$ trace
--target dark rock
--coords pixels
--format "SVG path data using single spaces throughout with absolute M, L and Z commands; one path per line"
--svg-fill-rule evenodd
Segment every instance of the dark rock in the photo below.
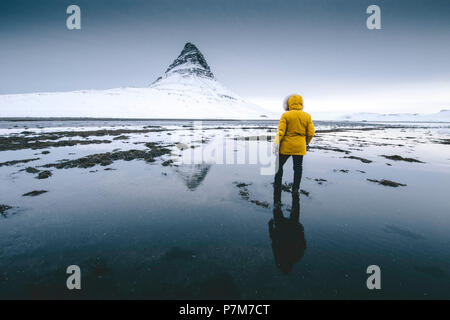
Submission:
M 407 186 L 406 184 L 402 184 L 394 181 L 383 179 L 382 180 L 370 179 L 368 178 L 367 180 L 371 182 L 377 183 L 381 185 L 393 187 L 406 186 Z
M 7 216 L 6 211 L 10 210 L 11 208 L 12 210 L 12 207 L 8 205 L 0 204 L 0 215 L 4 217 L 6 217 Z
M 50 136 L 30 137 L 16 137 L 0 137 L 0 151 L 14 150 L 31 149 L 35 150 L 38 149 L 42 149 L 50 147 L 62 147 L 80 145 L 97 144 L 101 144 L 112 143 L 108 140 L 72 140 L 50 141 L 42 141 L 37 138 L 43 139 L 50 138 Z
M 121 136 L 116 136 L 118 137 L 113 138 L 113 140 L 125 140 L 129 139 L 129 136 L 123 135 L 119 135 Z
M 292 192 L 292 189 L 293 183 L 289 183 L 285 182 L 281 187 L 282 191 L 290 193 Z
M 327 150 L 330 151 L 339 152 L 347 154 L 348 154 L 352 153 L 350 151 L 337 148 L 322 146 L 309 146 L 309 149 Z
M 52 175 L 51 171 L 45 170 L 41 172 L 40 172 L 37 177 L 37 179 L 46 179 L 50 177 L 51 175 L 52 177 Z
M 22 195 L 23 196 L 37 196 L 47 192 L 49 191 L 43 190 L 35 190 L 30 192 L 29 192 Z
M 293 182 L 287 183 L 286 181 L 281 187 L 282 191 L 290 193 L 292 193 Z M 306 191 L 307 190 L 300 189 L 300 193 L 308 197 L 309 197 L 310 192 Z
M 439 140 L 434 140 L 434 142 L 441 144 L 448 144 L 446 145 L 450 144 L 450 139 L 437 139 Z
M 250 202 L 258 206 L 265 208 L 269 208 L 270 204 L 265 201 L 254 200 L 250 200 Z
M 167 160 L 163 162 L 162 161 L 162 166 L 168 166 L 172 164 L 173 162 L 173 160 L 169 159 L 171 160 Z
M 31 158 L 33 159 L 16 160 L 9 161 L 0 163 L 0 167 L 5 166 L 10 166 L 15 165 L 21 163 L 27 163 L 33 161 L 39 160 L 41 158 Z
M 337 172 L 347 173 L 350 171 L 347 169 L 341 169 L 339 170 L 335 169 L 332 171 Z
M 24 170 L 28 173 L 30 173 L 35 174 L 39 172 L 39 170 L 33 167 L 28 167 Z
M 240 195 L 242 199 L 247 200 L 249 200 L 249 193 L 247 189 L 242 189 L 240 190 L 239 191 L 239 195 Z
M 166 130 L 159 127 L 154 128 L 138 129 L 120 129 L 110 130 L 106 129 L 87 131 L 62 131 L 49 133 L 33 136 L 7 136 L 0 137 L 0 151 L 30 149 L 42 149 L 52 147 L 59 147 L 94 144 L 106 144 L 112 142 L 109 140 L 58 140 L 62 138 L 80 137 L 82 138 L 106 136 L 119 136 L 128 133 L 144 133 L 166 131 Z
M 302 194 L 308 197 L 309 197 L 310 192 L 304 191 L 306 190 L 301 189 L 300 192 Z
M 150 151 L 153 157 L 159 157 L 163 155 L 168 154 L 172 151 L 165 146 L 162 146 L 156 143 L 152 142 L 151 143 L 147 143 L 145 144 L 147 148 L 148 148 L 152 151 Z
M 170 153 L 170 149 L 161 146 L 155 143 L 147 143 L 146 145 L 151 151 L 143 150 L 133 150 L 110 152 L 99 154 L 95 154 L 72 160 L 67 160 L 56 163 L 50 163 L 43 166 L 47 168 L 53 167 L 58 169 L 79 168 L 90 168 L 96 165 L 107 166 L 118 160 L 130 161 L 135 160 L 144 160 L 149 163 L 155 161 L 154 158 Z
M 322 182 L 327 182 L 327 180 L 326 179 L 318 178 L 313 179 L 320 185 L 324 183 Z
M 237 182 L 234 182 L 238 188 L 244 188 L 249 186 L 253 183 L 249 183 L 239 182 L 241 183 Z
M 343 158 L 353 159 L 358 160 L 364 163 L 370 163 L 373 161 L 371 160 L 370 160 L 363 158 L 355 156 L 346 156 Z
M 239 190 L 239 194 L 241 198 L 248 201 L 250 199 L 249 194 L 248 188 L 247 187 L 251 185 L 251 183 L 235 182 L 234 183 Z
M 413 158 L 405 158 L 398 155 L 382 155 L 380 156 L 390 160 L 397 161 L 415 162 L 418 163 L 425 163 L 421 161 Z

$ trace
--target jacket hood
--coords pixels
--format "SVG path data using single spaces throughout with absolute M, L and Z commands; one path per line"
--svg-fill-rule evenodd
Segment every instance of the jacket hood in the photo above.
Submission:
M 288 98 L 287 105 L 288 103 L 288 110 L 302 110 L 303 108 L 303 100 L 302 96 L 295 94 Z

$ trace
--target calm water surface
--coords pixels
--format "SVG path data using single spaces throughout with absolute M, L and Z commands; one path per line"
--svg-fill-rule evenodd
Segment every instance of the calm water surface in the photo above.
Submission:
M 27 298 L 57 297 L 78 298 L 177 298 L 308 299 L 323 298 L 450 298 L 450 153 L 448 145 L 431 142 L 449 137 L 449 125 L 431 125 L 427 128 L 417 126 L 370 131 L 344 131 L 319 134 L 313 145 L 338 147 L 351 151 L 351 155 L 371 159 L 371 163 L 345 158 L 346 153 L 314 149 L 305 158 L 302 188 L 310 194 L 300 196 L 299 227 L 286 227 L 286 234 L 292 233 L 292 239 L 303 242 L 304 251 L 273 249 L 268 224 L 274 218 L 272 176 L 260 175 L 260 165 L 228 165 L 216 164 L 161 166 L 162 159 L 150 164 L 140 161 L 117 161 L 108 167 L 116 170 L 105 171 L 101 166 L 85 169 L 52 169 L 53 177 L 39 181 L 34 175 L 18 170 L 64 159 L 75 159 L 89 154 L 106 152 L 116 148 L 144 148 L 132 142 L 168 140 L 166 132 L 157 132 L 146 135 L 130 133 L 130 140 L 106 144 L 51 148 L 49 155 L 41 155 L 42 150 L 0 151 L 0 162 L 37 157 L 41 159 L 31 163 L 0 167 L 0 203 L 13 206 L 8 215 L 0 219 L 0 298 L 22 297 Z M 189 135 L 188 122 L 109 122 L 4 122 L 0 121 L 0 134 L 5 136 L 24 131 L 24 127 L 37 133 L 54 130 L 91 130 L 106 126 L 140 127 L 154 124 L 180 129 L 169 139 L 181 139 Z M 224 122 L 205 123 L 206 127 L 236 127 L 228 131 L 229 135 L 249 136 L 268 133 L 266 128 L 240 129 L 247 126 L 276 126 L 274 122 Z M 82 292 L 69 292 L 65 286 L 67 265 L 80 265 L 82 272 Z M 382 274 L 382 290 L 372 292 L 366 288 L 366 267 L 374 264 L 380 266 Z M 369 182 L 366 178 L 394 180 L 408 186 L 395 188 Z M 283 214 L 288 218 L 292 205 L 291 193 L 282 192 Z M 293 266 L 289 273 L 284 272 L 275 264 L 274 252 Z M 426 163 L 413 163 L 384 159 L 383 154 L 415 158 Z M 352 124 L 318 123 L 318 128 L 353 127 Z M 286 162 L 284 181 L 292 181 L 292 163 Z M 243 198 L 236 183 L 247 183 L 248 200 Z M 210 129 L 206 134 L 211 136 L 211 143 L 221 143 L 213 138 L 225 129 Z M 35 198 L 21 196 L 33 190 L 48 190 Z M 245 141 L 237 141 L 234 149 L 249 148 Z M 268 208 L 250 201 L 270 204 Z M 320 184 L 315 179 L 326 179 Z

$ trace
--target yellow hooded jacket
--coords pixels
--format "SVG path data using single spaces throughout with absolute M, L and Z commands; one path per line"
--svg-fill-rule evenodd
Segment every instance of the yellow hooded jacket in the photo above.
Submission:
M 306 144 L 309 144 L 315 134 L 315 129 L 310 114 L 303 111 L 303 98 L 299 95 L 293 95 L 288 100 L 288 111 L 283 114 L 278 125 L 278 132 L 274 142 L 280 146 L 280 154 L 291 155 L 306 155 Z

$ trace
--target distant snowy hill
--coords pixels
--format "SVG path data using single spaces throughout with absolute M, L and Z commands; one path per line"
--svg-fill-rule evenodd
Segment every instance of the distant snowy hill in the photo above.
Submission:
M 450 122 L 450 110 L 446 110 L 444 109 L 437 113 L 429 114 L 408 113 L 390 114 L 366 113 L 361 113 L 345 114 L 335 117 L 336 120 L 365 121 L 386 121 L 391 122 L 402 121 L 425 122 Z
M 146 118 L 197 119 L 253 119 L 276 118 L 280 116 L 249 102 L 230 91 L 216 80 L 201 52 L 192 43 L 187 43 L 178 58 L 169 66 L 164 75 L 160 77 L 148 87 L 142 88 L 127 87 L 105 90 L 84 90 L 68 92 L 36 93 L 5 95 L 0 95 L 0 117 L 82 117 L 115 118 Z

